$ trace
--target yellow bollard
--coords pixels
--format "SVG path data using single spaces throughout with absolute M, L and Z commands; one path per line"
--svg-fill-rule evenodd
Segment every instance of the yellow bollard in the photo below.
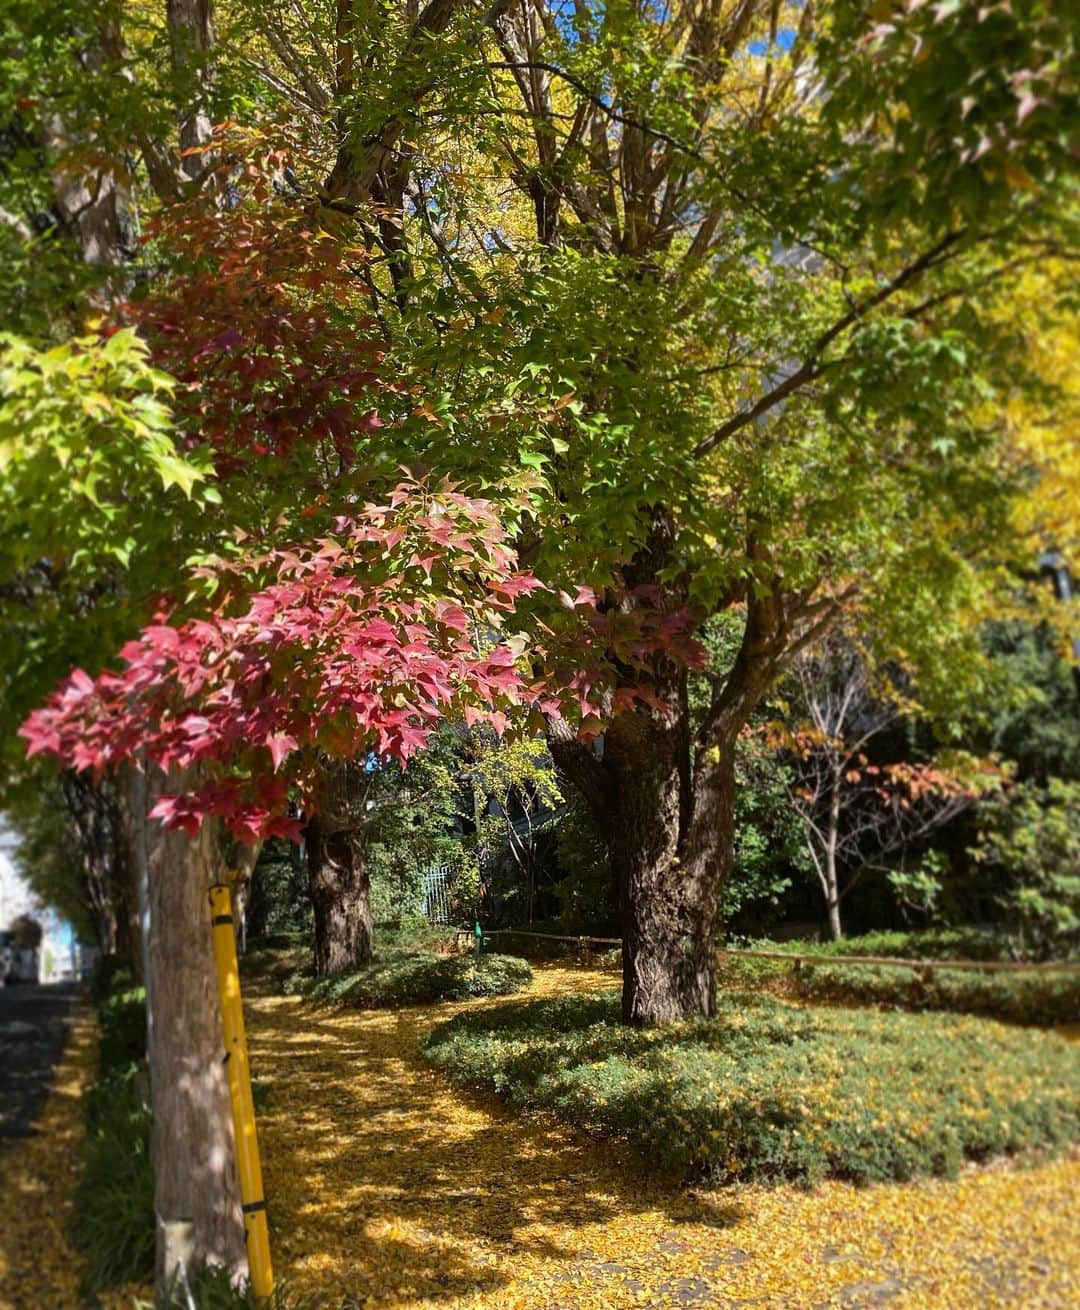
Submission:
M 252 1292 L 259 1299 L 268 1299 L 274 1294 L 265 1197 L 264 1196 L 240 990 L 230 887 L 219 883 L 210 889 L 212 933 L 223 1022 L 226 1066 L 232 1111 L 236 1152 Z

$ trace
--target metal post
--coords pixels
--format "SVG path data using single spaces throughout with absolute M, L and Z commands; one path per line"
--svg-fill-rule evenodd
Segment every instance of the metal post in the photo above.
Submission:
M 274 1292 L 267 1221 L 240 990 L 230 887 L 219 883 L 210 889 L 211 924 L 223 1023 L 226 1067 L 232 1111 L 236 1154 L 252 1291 L 258 1299 L 269 1299 Z

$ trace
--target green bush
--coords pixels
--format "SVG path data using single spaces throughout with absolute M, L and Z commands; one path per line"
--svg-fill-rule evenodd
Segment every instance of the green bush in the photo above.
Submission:
M 876 933 L 832 943 L 754 942 L 749 947 L 812 957 L 822 963 L 805 963 L 797 975 L 785 962 L 727 956 L 719 981 L 720 986 L 765 986 L 793 997 L 896 1006 L 908 1009 L 946 1011 L 979 1015 L 1013 1023 L 1040 1026 L 1080 1022 L 1080 975 L 1052 972 L 988 973 L 932 968 L 919 972 L 884 966 L 830 964 L 830 956 L 845 954 L 927 960 L 954 959 L 993 960 L 1008 957 L 1002 940 L 971 931 L 943 931 L 932 933 Z
M 86 1134 L 80 1149 L 80 1170 L 74 1197 L 72 1236 L 84 1258 L 83 1291 L 89 1296 L 128 1282 L 147 1281 L 153 1277 L 155 1252 L 154 1183 L 150 1152 L 151 1116 L 144 1102 L 146 1038 L 145 989 L 132 987 L 130 969 L 105 956 L 90 985 L 98 1007 L 100 1038 L 100 1070 L 98 1080 L 86 1096 Z
M 145 988 L 131 988 L 113 994 L 99 1006 L 100 1046 L 101 1071 L 105 1074 L 116 1068 L 123 1068 L 144 1058 L 146 1053 L 146 1011 Z
M 477 959 L 470 955 L 441 956 L 425 952 L 389 949 L 380 950 L 372 963 L 355 972 L 316 979 L 308 973 L 298 973 L 286 980 L 285 990 L 314 1000 L 335 1002 L 360 1008 L 399 1006 L 509 994 L 519 991 L 530 983 L 533 974 L 526 961 L 511 956 L 485 955 Z
M 115 953 L 106 953 L 99 956 L 95 962 L 91 973 L 90 986 L 91 999 L 96 1006 L 100 1006 L 112 995 L 116 992 L 129 989 L 134 985 L 131 967 L 127 960 Z
M 153 1279 L 155 1253 L 154 1182 L 150 1151 L 151 1113 L 143 1106 L 139 1090 L 140 1064 L 132 1063 L 125 1068 L 115 1068 L 92 1089 L 87 1100 L 87 1132 L 81 1152 L 81 1170 L 74 1197 L 73 1236 L 84 1257 L 83 1290 L 92 1295 L 110 1287 Z
M 620 1025 L 617 995 L 562 998 L 466 1013 L 436 1028 L 422 1044 L 427 1058 L 461 1084 L 497 1090 L 519 1106 L 545 1108 L 570 1123 L 625 1138 L 655 1163 L 713 1181 L 789 1179 L 808 1184 L 829 1176 L 862 1182 L 955 1172 L 963 1161 L 1038 1149 L 1059 1150 L 1080 1133 L 1080 1054 L 1054 1035 L 1024 1033 L 981 1019 L 796 1006 L 760 993 L 723 992 L 717 1017 L 653 1030 Z
M 878 931 L 834 941 L 822 942 L 793 941 L 777 942 L 762 940 L 749 944 L 764 949 L 827 957 L 837 955 L 876 956 L 910 959 L 956 959 L 978 961 L 1010 960 L 1009 942 L 1001 937 L 971 929 L 938 929 L 907 932 L 901 931 Z

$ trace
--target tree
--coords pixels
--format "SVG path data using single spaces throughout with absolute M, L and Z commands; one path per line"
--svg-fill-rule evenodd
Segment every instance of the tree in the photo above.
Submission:
M 857 601 L 880 649 L 973 688 L 979 677 L 963 620 L 1011 544 L 1001 530 L 1012 486 L 1007 435 L 985 417 L 997 384 L 1019 380 L 993 300 L 1025 266 L 1062 248 L 1064 155 L 1059 132 L 1069 101 L 1055 77 L 1075 39 L 1073 24 L 1038 2 L 976 14 L 972 4 L 898 11 L 882 24 L 857 5 L 581 6 L 563 22 L 540 0 L 484 10 L 437 0 L 418 11 L 348 9 L 331 69 L 294 25 L 279 56 L 263 47 L 267 83 L 334 112 L 339 143 L 317 195 L 338 224 L 363 226 L 387 260 L 379 287 L 390 358 L 429 375 L 432 425 L 414 434 L 414 456 L 490 486 L 525 461 L 544 476 L 521 530 L 522 552 L 540 576 L 591 587 L 613 634 L 644 605 L 672 615 L 739 614 L 743 643 L 701 724 L 692 731 L 686 708 L 687 663 L 660 646 L 646 659 L 653 700 L 616 700 L 625 683 L 613 650 L 589 652 L 610 676 L 593 680 L 604 755 L 581 744 L 573 727 L 552 724 L 551 750 L 610 838 L 624 921 L 624 1016 L 639 1023 L 710 1012 L 722 889 L 731 866 L 735 805 L 735 744 L 751 712 L 789 661 Z
M 137 923 L 132 872 L 127 866 L 127 849 L 121 831 L 121 801 L 113 785 L 94 786 L 89 779 L 67 770 L 30 769 L 22 785 L 7 797 L 5 815 L 19 838 L 18 860 L 24 879 L 41 902 L 57 910 L 85 940 L 95 939 L 103 952 L 119 954 L 141 968 L 134 945 Z
M 173 828 L 196 833 L 205 818 L 218 817 L 236 839 L 251 844 L 274 835 L 299 835 L 298 809 L 320 826 L 317 841 L 359 827 L 367 789 L 336 790 L 337 762 L 355 774 L 369 756 L 406 761 L 422 747 L 455 704 L 505 729 L 509 708 L 548 693 L 518 668 L 522 640 L 507 628 L 518 599 L 540 586 L 533 575 L 518 570 L 493 508 L 443 485 L 434 489 L 415 482 L 399 484 L 384 505 L 369 504 L 352 516 L 339 516 L 332 536 L 212 569 L 224 592 L 213 614 L 176 623 L 157 622 L 121 650 L 122 672 L 104 672 L 95 680 L 78 669 L 21 730 L 32 754 L 56 754 L 81 770 L 108 772 L 139 758 L 163 770 L 186 770 L 183 787 L 160 796 L 150 814 Z M 334 864 L 349 879 L 347 905 L 355 911 L 367 902 L 361 847 L 335 849 Z M 331 969 L 347 965 L 352 939 L 343 943 Z M 341 931 L 361 932 L 351 916 Z M 496 645 L 479 634 L 500 634 Z
M 473 813 L 462 813 L 461 818 L 476 825 L 471 842 L 481 884 L 480 894 L 483 898 L 500 861 L 506 858 L 517 873 L 515 879 L 523 893 L 524 905 L 512 917 L 517 922 L 530 923 L 534 921 L 540 868 L 538 842 L 540 834 L 563 799 L 544 741 L 529 736 L 506 742 L 479 728 L 474 728 L 465 749 L 467 764 L 461 778 L 474 805 Z
M 979 784 L 959 770 L 928 762 L 891 761 L 881 753 L 887 736 L 915 709 L 883 675 L 875 675 L 855 643 L 835 634 L 814 653 L 804 652 L 794 661 L 793 672 L 806 721 L 793 732 L 782 729 L 773 740 L 790 750 L 796 762 L 789 785 L 791 803 L 802 825 L 806 849 L 824 898 L 830 936 L 837 941 L 842 935 L 842 902 L 868 871 L 890 872 L 890 859 L 914 848 L 975 804 L 979 789 L 988 790 L 998 775 L 989 763 Z
M 1080 784 L 1052 777 L 1044 787 L 1034 782 L 1011 783 L 980 806 L 978 840 L 971 854 L 992 880 L 993 894 L 1014 930 L 1018 953 L 1058 959 L 1075 951 L 1080 935 Z
M 350 243 L 356 232 L 380 252 L 371 295 L 391 366 L 426 382 L 422 414 L 397 431 L 415 458 L 488 489 L 525 464 L 544 474 L 520 523 L 522 556 L 542 576 L 592 588 L 601 609 L 588 659 L 603 666 L 585 736 L 607 721 L 602 759 L 556 722 L 551 748 L 610 833 L 625 923 L 625 1015 L 653 1023 L 710 1009 L 721 890 L 732 860 L 736 740 L 752 709 L 789 660 L 857 599 L 879 646 L 925 668 L 965 669 L 962 614 L 1011 545 L 1002 532 L 1013 487 L 1007 435 L 985 419 L 997 384 L 1018 380 L 992 301 L 1025 266 L 1062 248 L 1069 90 L 1057 73 L 1074 51 L 1073 21 L 1036 1 L 975 15 L 973 5 L 912 9 L 881 24 L 848 0 L 818 6 L 582 7 L 571 22 L 555 22 L 541 0 L 487 10 L 436 0 L 414 15 L 410 8 L 343 13 L 332 69 L 321 60 L 323 15 L 306 31 L 277 17 L 257 39 L 263 95 L 292 97 L 296 119 L 334 118 L 320 183 L 300 176 L 296 201 Z M 691 734 L 684 704 L 687 666 L 663 641 L 623 670 L 618 639 L 644 610 L 679 622 L 726 610 L 742 616 L 744 641 L 700 728 Z M 228 42 L 216 48 L 217 87 L 226 83 L 256 37 L 241 5 Z M 650 698 L 624 694 L 638 687 L 648 664 Z M 376 453 L 387 434 L 357 444 Z

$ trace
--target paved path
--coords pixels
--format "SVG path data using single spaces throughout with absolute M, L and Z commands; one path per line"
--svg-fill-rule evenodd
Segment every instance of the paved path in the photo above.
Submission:
M 321 1297 L 335 1310 L 713 1310 L 1068 1310 L 1080 1304 L 1080 1160 L 1062 1160 L 1022 1171 L 999 1167 L 968 1171 L 958 1180 L 859 1188 L 833 1182 L 810 1191 L 749 1186 L 708 1193 L 674 1187 L 623 1148 L 509 1109 L 492 1097 L 459 1093 L 420 1059 L 417 1040 L 433 1023 L 465 1007 L 449 1005 L 372 1012 L 314 1009 L 294 997 L 255 996 L 248 1003 L 253 1072 L 267 1091 L 260 1126 L 276 1266 L 298 1293 Z M 612 986 L 612 978 L 553 966 L 538 970 L 531 996 Z
M 34 985 L 20 984 L 0 988 L 0 1140 L 27 1136 L 37 1113 L 49 1089 L 53 1070 L 64 1048 L 71 1008 L 77 989 L 71 984 Z

